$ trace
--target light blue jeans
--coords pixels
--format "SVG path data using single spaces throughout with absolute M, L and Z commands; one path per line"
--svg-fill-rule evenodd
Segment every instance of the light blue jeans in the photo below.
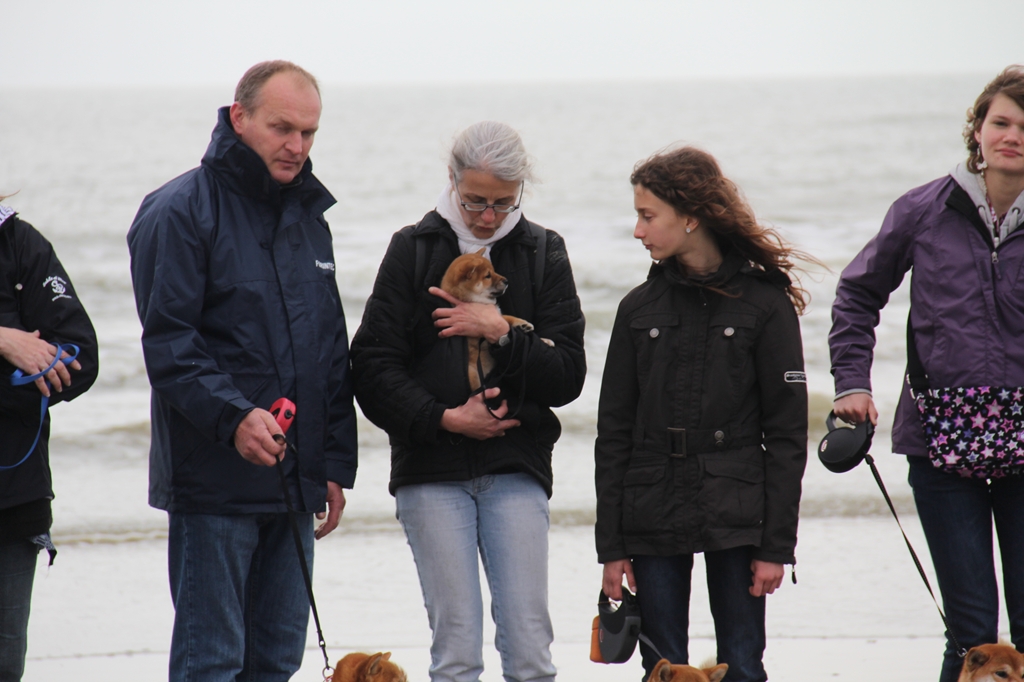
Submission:
M 483 670 L 483 607 L 478 564 L 482 560 L 491 594 L 491 614 L 496 626 L 495 645 L 500 654 L 504 679 L 508 682 L 553 681 L 556 673 L 550 654 L 553 631 L 549 615 L 547 582 L 549 511 L 546 492 L 530 474 L 513 473 L 484 476 L 465 482 L 445 482 L 403 486 L 396 491 L 397 516 L 404 529 L 416 563 L 432 633 L 430 679 L 434 682 L 478 682 Z
M 168 553 L 170 582 L 175 611 L 170 657 L 169 682 L 287 682 L 300 667 L 304 651 L 310 607 L 287 513 L 216 515 L 170 513 Z M 304 552 L 311 571 L 313 555 L 313 514 L 297 515 Z

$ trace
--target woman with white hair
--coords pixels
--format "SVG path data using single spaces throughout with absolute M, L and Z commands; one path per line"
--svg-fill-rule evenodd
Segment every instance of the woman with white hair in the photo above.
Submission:
M 482 561 L 490 588 L 498 648 L 505 680 L 553 680 L 556 672 L 550 657 L 552 630 L 547 604 L 548 505 L 552 484 L 551 454 L 561 426 L 550 408 L 566 404 L 580 395 L 586 371 L 583 343 L 584 321 L 563 240 L 559 235 L 526 220 L 520 206 L 526 182 L 533 179 L 530 159 L 517 132 L 506 124 L 487 121 L 471 126 L 456 136 L 451 149 L 447 182 L 433 211 L 393 235 L 351 349 L 356 396 L 366 417 L 389 434 L 392 451 L 391 490 L 416 563 L 433 636 L 430 675 L 433 681 L 477 682 L 482 672 L 483 610 L 478 565 Z M 438 288 L 446 269 L 457 256 L 481 250 L 509 285 L 496 306 L 462 302 Z M 470 390 L 467 339 L 485 338 L 495 363 L 480 392 Z M 511 327 L 501 312 L 531 321 L 533 332 Z

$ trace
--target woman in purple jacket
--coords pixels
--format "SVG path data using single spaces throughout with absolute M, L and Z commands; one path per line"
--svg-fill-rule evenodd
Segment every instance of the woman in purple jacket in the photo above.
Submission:
M 870 372 L 879 312 L 908 270 L 912 270 L 908 337 L 916 348 L 930 387 L 1024 387 L 1024 254 L 1024 214 L 1024 66 L 1010 66 L 988 84 L 969 111 L 964 136 L 970 156 L 947 175 L 905 194 L 892 205 L 880 230 L 842 273 L 833 310 L 833 326 L 829 338 L 836 389 L 835 414 L 848 422 L 878 421 L 871 393 Z M 987 479 L 965 477 L 932 466 L 915 399 L 906 385 L 899 400 L 892 432 L 893 452 L 908 455 L 909 480 L 929 547 L 950 626 L 940 682 L 956 682 L 961 666 L 952 635 L 965 648 L 998 640 L 998 587 L 993 555 L 992 523 L 994 518 L 1002 561 L 1004 590 L 1014 647 L 1024 652 L 1024 474 Z M 1020 415 L 1019 400 L 1009 408 Z

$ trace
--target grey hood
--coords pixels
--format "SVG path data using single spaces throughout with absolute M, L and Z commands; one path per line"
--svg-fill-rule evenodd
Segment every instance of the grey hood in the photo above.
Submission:
M 949 174 L 968 194 L 997 245 L 1020 226 L 1024 221 L 1024 193 L 1017 197 L 999 228 L 994 225 L 986 196 L 986 191 L 981 174 L 971 173 L 964 162 L 960 162 Z

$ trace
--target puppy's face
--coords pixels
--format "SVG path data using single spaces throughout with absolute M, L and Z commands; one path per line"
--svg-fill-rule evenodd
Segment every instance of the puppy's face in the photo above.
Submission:
M 490 261 L 483 257 L 484 248 L 476 253 L 461 255 L 453 261 L 446 272 L 441 284 L 441 289 L 462 301 L 490 304 L 495 303 L 496 299 L 504 293 L 507 287 L 507 279 L 496 273 Z
M 1004 644 L 986 644 L 970 649 L 965 659 L 959 682 L 1021 682 L 1024 677 L 1024 655 L 1016 651 L 1012 646 Z

